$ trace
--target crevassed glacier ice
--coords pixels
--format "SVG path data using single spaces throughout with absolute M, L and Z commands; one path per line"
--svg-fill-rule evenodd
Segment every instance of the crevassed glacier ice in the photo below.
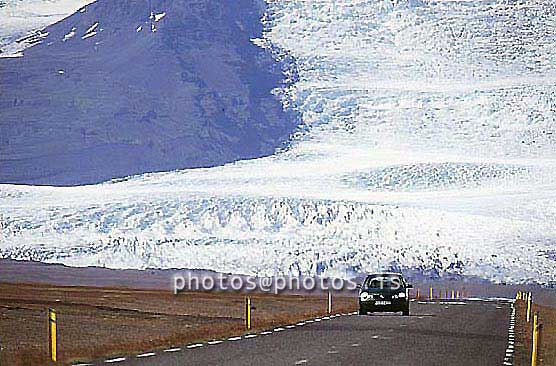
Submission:
M 280 0 L 269 2 L 265 38 L 256 44 L 271 44 L 297 59 L 298 82 L 283 92 L 284 100 L 300 110 L 304 120 L 287 149 L 272 156 L 213 168 L 140 175 L 118 182 L 71 188 L 0 186 L 1 255 L 5 257 L 23 258 L 81 266 L 96 265 L 119 268 L 174 267 L 205 268 L 219 271 L 267 275 L 277 273 L 339 275 L 385 268 L 409 268 L 435 275 L 450 273 L 479 276 L 496 281 L 553 283 L 556 279 L 556 72 L 556 4 L 552 1 L 504 1 Z

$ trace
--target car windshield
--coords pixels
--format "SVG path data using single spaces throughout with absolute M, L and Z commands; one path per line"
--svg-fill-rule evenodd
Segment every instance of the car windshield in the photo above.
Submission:
M 390 289 L 395 290 L 403 287 L 404 283 L 403 279 L 397 275 L 378 275 L 374 276 L 368 276 L 365 282 L 364 287 L 370 289 Z

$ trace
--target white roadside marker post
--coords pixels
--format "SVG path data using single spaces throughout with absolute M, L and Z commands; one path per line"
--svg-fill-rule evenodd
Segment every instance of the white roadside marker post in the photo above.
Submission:
M 531 308 L 532 296 L 530 291 L 527 296 L 527 307 L 526 320 L 528 324 L 530 322 L 531 314 Z

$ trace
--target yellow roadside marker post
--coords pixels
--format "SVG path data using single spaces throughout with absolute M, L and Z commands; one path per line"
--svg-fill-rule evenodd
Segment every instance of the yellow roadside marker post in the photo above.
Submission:
M 532 296 L 530 291 L 527 296 L 527 307 L 526 320 L 528 324 L 530 322 L 531 314 L 531 308 Z
M 445 289 L 445 299 L 448 299 L 448 289 Z
M 531 365 L 533 366 L 537 366 L 538 362 L 538 355 L 539 339 L 540 327 L 538 319 L 539 315 L 536 311 L 533 317 L 533 331 L 532 348 Z
M 57 362 L 57 325 L 56 310 L 48 308 L 49 318 L 49 335 L 50 345 L 49 344 L 51 360 L 54 362 Z
M 433 300 L 433 289 L 434 288 L 430 287 L 429 292 L 429 299 L 432 300 Z
M 332 312 L 332 295 L 331 291 L 328 291 L 328 300 L 327 313 L 330 315 Z
M 416 299 L 419 300 L 420 298 L 420 291 L 418 287 L 416 290 Z
M 460 293 L 458 289 L 456 292 L 456 299 L 459 299 L 460 297 Z
M 455 296 L 454 290 L 451 290 L 451 298 L 452 300 L 456 297 Z
M 251 329 L 251 301 L 250 297 L 246 297 L 246 305 L 245 309 L 246 313 L 246 329 L 249 330 Z

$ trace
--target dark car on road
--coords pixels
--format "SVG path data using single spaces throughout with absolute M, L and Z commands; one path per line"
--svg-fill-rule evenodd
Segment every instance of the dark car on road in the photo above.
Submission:
M 409 316 L 409 290 L 413 286 L 408 284 L 400 273 L 380 273 L 368 275 L 363 283 L 360 287 L 359 296 L 359 314 L 364 315 L 375 312 L 402 312 L 404 316 Z

